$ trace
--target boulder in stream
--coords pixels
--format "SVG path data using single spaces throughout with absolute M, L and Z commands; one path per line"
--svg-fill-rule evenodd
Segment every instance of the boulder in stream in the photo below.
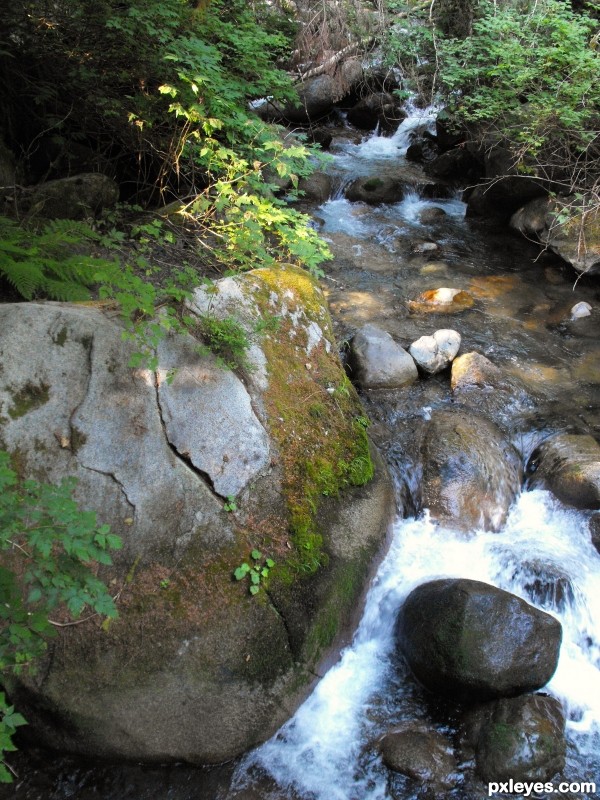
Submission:
M 528 465 L 530 487 L 546 488 L 550 490 L 563 502 L 581 509 L 600 509 L 600 445 L 591 435 L 564 434 L 554 436 L 546 440 L 533 452 Z
M 123 339 L 124 324 L 109 308 L 58 303 L 21 303 L 0 305 L 0 438 L 20 476 L 55 483 L 68 476 L 77 477 L 76 500 L 124 540 L 112 566 L 101 567 L 101 575 L 117 596 L 118 618 L 105 627 L 96 615 L 59 629 L 36 673 L 4 681 L 39 741 L 53 748 L 97 757 L 152 762 L 220 763 L 232 759 L 272 735 L 304 699 L 323 660 L 333 658 L 352 628 L 373 560 L 384 539 L 394 502 L 385 469 L 356 419 L 364 412 L 340 364 L 323 295 L 314 281 L 300 269 L 257 270 L 216 283 L 213 292 L 197 289 L 187 311 L 198 318 L 198 332 L 208 312 L 213 320 L 235 317 L 252 342 L 245 364 L 234 371 L 224 368 L 199 335 L 171 335 L 159 344 L 157 369 L 127 367 L 135 345 Z M 234 580 L 233 573 L 256 548 L 277 563 L 257 596 L 251 596 L 247 580 Z M 256 337 L 256 321 L 267 312 L 280 318 L 278 330 Z
M 395 131 L 400 123 L 406 116 L 406 112 L 400 109 L 393 96 L 386 92 L 376 92 L 366 96 L 360 100 L 347 112 L 347 118 L 349 123 L 363 130 L 373 130 L 378 126 L 387 131 Z
M 359 177 L 352 181 L 345 191 L 345 198 L 352 202 L 363 202 L 371 205 L 396 203 L 403 199 L 404 193 L 403 183 L 398 179 L 386 176 L 382 177 Z
M 511 696 L 539 689 L 549 681 L 557 666 L 563 629 L 557 619 L 530 605 L 515 595 L 482 582 L 464 579 L 439 579 L 422 584 L 410 593 L 399 613 L 396 630 L 397 645 L 417 679 L 432 692 L 466 701 Z
M 520 697 L 504 698 L 486 704 L 471 711 L 464 721 L 467 740 L 475 750 L 476 771 L 484 781 L 505 781 L 511 779 L 518 781 L 547 781 L 562 771 L 565 764 L 566 744 L 564 735 L 565 719 L 560 701 L 553 697 L 540 694 L 529 694 Z
M 430 336 L 422 336 L 410 345 L 409 352 L 419 366 L 427 373 L 434 374 L 448 367 L 457 354 L 461 343 L 461 336 L 457 331 L 450 329 L 440 329 Z
M 451 743 L 447 737 L 422 723 L 415 722 L 403 724 L 387 732 L 378 743 L 384 764 L 390 769 L 408 777 L 421 784 L 425 784 L 435 792 L 452 787 L 456 782 L 456 774 L 457 766 Z
M 521 483 L 521 463 L 519 455 L 495 424 L 481 415 L 459 410 L 435 411 L 426 427 L 421 450 L 423 466 L 422 505 L 430 511 L 432 518 L 449 527 L 467 530 L 478 528 L 497 531 L 505 521 L 510 506 L 519 492 Z
M 413 383 L 418 377 L 417 369 L 414 361 L 407 351 L 394 341 L 390 334 L 374 325 L 368 324 L 359 330 L 351 340 L 349 359 L 349 368 L 351 377 L 362 389 L 396 389 Z

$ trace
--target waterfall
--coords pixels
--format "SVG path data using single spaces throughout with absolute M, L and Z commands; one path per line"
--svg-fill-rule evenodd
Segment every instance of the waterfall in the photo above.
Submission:
M 467 578 L 492 584 L 520 596 L 557 617 L 563 625 L 564 638 L 558 668 L 547 690 L 562 700 L 567 716 L 567 734 L 571 752 L 567 772 L 572 780 L 595 780 L 600 762 L 600 557 L 591 544 L 587 513 L 566 509 L 548 492 L 537 490 L 520 495 L 501 534 L 474 530 L 469 536 L 434 524 L 427 514 L 418 519 L 396 521 L 392 545 L 374 580 L 366 601 L 364 614 L 351 646 L 344 651 L 339 662 L 328 672 L 298 712 L 271 740 L 248 756 L 238 771 L 237 786 L 245 785 L 253 767 L 261 767 L 282 787 L 295 790 L 301 798 L 324 800 L 389 800 L 386 774 L 371 744 L 392 725 L 376 712 L 384 705 L 394 714 L 394 704 L 405 714 L 421 715 L 410 694 L 416 692 L 411 678 L 406 674 L 398 687 L 393 631 L 397 612 L 406 596 L 420 583 L 442 577 Z M 517 566 L 535 563 L 538 570 L 559 569 L 571 588 L 559 605 L 551 598 L 540 604 L 527 588 L 527 572 Z

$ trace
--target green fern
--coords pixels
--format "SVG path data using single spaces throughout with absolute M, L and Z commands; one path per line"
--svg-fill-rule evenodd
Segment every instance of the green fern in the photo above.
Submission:
M 106 267 L 107 262 L 90 256 L 73 254 L 72 248 L 96 237 L 96 233 L 85 224 L 69 220 L 55 220 L 46 224 L 42 231 L 32 231 L 22 227 L 13 220 L 0 216 L 0 274 L 26 300 L 41 298 L 65 301 L 85 300 L 90 298 L 89 288 L 96 280 L 98 271 Z

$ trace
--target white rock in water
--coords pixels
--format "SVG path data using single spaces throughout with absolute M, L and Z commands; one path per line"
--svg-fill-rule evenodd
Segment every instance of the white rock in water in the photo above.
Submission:
M 573 306 L 570 313 L 571 315 L 571 319 L 573 320 L 585 317 L 590 316 L 592 312 L 592 307 L 588 302 L 582 301 Z
M 446 368 L 452 361 L 458 353 L 461 342 L 461 336 L 457 331 L 450 329 L 440 329 L 431 336 L 424 336 L 412 343 L 409 349 L 410 354 L 418 365 L 426 372 L 434 374 Z

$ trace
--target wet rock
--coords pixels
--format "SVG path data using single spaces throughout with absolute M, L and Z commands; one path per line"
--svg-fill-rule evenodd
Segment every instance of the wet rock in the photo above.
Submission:
M 571 196 L 560 199 L 538 198 L 526 204 L 513 215 L 510 221 L 511 227 L 530 238 L 536 238 L 543 244 L 573 266 L 579 273 L 596 274 L 600 273 L 600 213 L 592 198 L 579 199 Z
M 423 224 L 429 224 L 434 223 L 443 219 L 448 216 L 444 209 L 437 207 L 430 207 L 422 210 L 419 214 L 419 221 Z
M 267 121 L 284 121 L 294 123 L 305 123 L 321 119 L 329 114 L 332 110 L 338 91 L 335 80 L 329 75 L 321 75 L 296 85 L 299 98 L 298 103 L 282 105 L 271 101 L 266 102 L 256 106 L 255 111 L 261 118 Z
M 551 678 L 557 666 L 562 633 L 561 625 L 555 618 L 535 608 L 516 596 L 485 583 L 463 579 L 440 579 L 423 584 L 411 592 L 400 611 L 396 630 L 397 644 L 416 678 L 427 688 L 439 694 L 469 701 L 510 696 L 535 690 L 545 685 Z
M 600 509 L 600 444 L 590 435 L 560 434 L 545 441 L 534 451 L 528 464 L 529 486 L 549 489 L 563 502 L 581 509 Z
M 564 735 L 565 720 L 561 704 L 556 698 L 539 694 L 497 700 L 479 708 L 466 717 L 465 724 L 468 738 L 474 747 L 476 760 L 476 771 L 484 781 L 499 781 L 512 779 L 516 781 L 547 781 L 564 769 L 566 746 Z
M 437 243 L 428 241 L 416 241 L 411 244 L 411 252 L 419 254 L 425 254 L 435 252 L 441 248 Z
M 423 336 L 410 345 L 409 352 L 419 366 L 427 373 L 434 374 L 448 367 L 457 354 L 461 343 L 461 337 L 458 332 L 450 329 L 442 329 L 437 331 L 431 336 Z
M 112 207 L 119 200 L 119 189 L 115 181 L 105 175 L 98 173 L 85 173 L 75 176 L 46 182 L 35 188 L 30 199 L 29 214 L 42 216 L 49 219 L 65 218 L 72 219 L 80 219 L 96 215 L 103 209 Z
M 278 316 L 280 327 L 255 343 L 248 369 L 237 374 L 221 367 L 211 353 L 200 353 L 196 336 L 172 335 L 160 343 L 157 369 L 132 369 L 127 366 L 136 345 L 123 339 L 120 318 L 101 308 L 60 303 L 20 303 L 0 305 L 0 431 L 3 448 L 18 456 L 21 475 L 55 483 L 70 475 L 78 478 L 76 500 L 123 539 L 123 548 L 102 571 L 106 582 L 120 590 L 119 617 L 104 631 L 98 619 L 59 629 L 55 646 L 39 664 L 43 682 L 28 674 L 11 680 L 10 690 L 39 741 L 58 749 L 96 757 L 147 762 L 222 763 L 271 736 L 305 698 L 321 659 L 336 656 L 339 641 L 349 633 L 372 560 L 384 539 L 393 504 L 390 485 L 375 453 L 376 478 L 367 485 L 343 491 L 343 496 L 317 499 L 318 507 L 303 513 L 303 524 L 320 529 L 329 559 L 328 568 L 299 579 L 297 562 L 290 569 L 290 582 L 270 581 L 268 602 L 250 600 L 246 584 L 232 580 L 232 572 L 249 554 L 248 534 L 258 520 L 269 519 L 274 531 L 288 531 L 291 521 L 282 471 L 297 459 L 323 458 L 322 424 L 330 418 L 328 446 L 334 436 L 335 462 L 356 440 L 355 417 L 361 409 L 352 391 L 343 400 L 323 390 L 323 374 L 333 390 L 347 381 L 331 333 L 330 320 L 321 290 L 304 271 L 259 269 L 194 292 L 186 313 L 201 316 L 209 309 L 216 320 L 235 314 L 242 328 L 267 313 Z M 282 422 L 264 400 L 267 386 L 287 413 L 285 439 L 273 433 Z M 264 536 L 260 547 L 285 567 L 286 552 Z M 298 396 L 318 398 L 318 415 L 305 417 Z M 229 492 L 237 497 L 237 510 L 228 514 L 223 505 Z M 359 440 L 361 466 L 369 459 Z M 289 558 L 303 558 L 295 549 Z
M 408 303 L 410 310 L 419 313 L 441 313 L 448 314 L 459 313 L 474 306 L 474 300 L 472 295 L 468 292 L 455 288 L 445 287 L 424 292 L 414 300 Z
M 456 764 L 451 743 L 444 735 L 419 723 L 408 723 L 391 730 L 380 740 L 379 747 L 384 764 L 390 769 L 408 777 L 421 784 L 427 784 L 435 791 L 447 789 L 456 783 Z
M 600 513 L 596 513 L 591 517 L 589 525 L 590 525 L 591 541 L 596 550 L 600 553 Z
M 480 174 L 477 163 L 470 153 L 465 149 L 461 148 L 457 148 L 441 154 L 429 162 L 425 166 L 425 172 L 432 177 L 448 180 L 468 180 Z
M 519 579 L 525 590 L 534 602 L 545 607 L 551 606 L 557 609 L 561 610 L 574 599 L 574 591 L 572 581 L 568 574 L 556 565 L 537 561 L 526 561 L 518 564 L 513 575 L 513 579 Z
M 487 358 L 478 352 L 471 352 L 462 355 L 453 362 L 451 381 L 451 390 L 459 392 L 472 388 L 493 389 L 503 380 L 503 372 Z
M 576 304 L 571 308 L 570 313 L 570 318 L 573 320 L 582 318 L 590 316 L 592 312 L 592 306 L 588 303 L 583 301 Z
M 349 363 L 351 378 L 360 386 L 365 389 L 394 389 L 411 384 L 417 379 L 418 373 L 413 358 L 385 331 L 372 324 L 367 324 L 352 338 L 349 357 Z
M 436 158 L 438 153 L 435 138 L 424 136 L 417 136 L 410 144 L 407 149 L 405 157 L 409 161 L 420 163 L 424 163 L 429 162 Z
M 516 415 L 520 413 L 529 413 L 534 406 L 533 400 L 518 379 L 508 375 L 480 353 L 470 352 L 460 356 L 452 362 L 451 388 L 455 397 L 465 404 L 495 420 L 511 429 Z
M 314 172 L 309 176 L 300 180 L 298 184 L 298 189 L 303 193 L 302 197 L 305 200 L 320 204 L 324 203 L 331 196 L 332 183 L 332 179 L 330 175 L 322 172 Z
M 331 131 L 324 127 L 319 127 L 317 128 L 311 128 L 307 133 L 307 140 L 320 146 L 322 150 L 328 150 L 333 140 L 333 135 Z
M 387 203 L 394 203 L 399 201 L 403 198 L 404 192 L 402 183 L 397 179 L 389 177 L 358 177 L 345 189 L 345 198 L 352 202 L 363 202 L 372 205 Z
M 510 506 L 519 492 L 521 483 L 521 464 L 519 455 L 496 425 L 484 417 L 468 411 L 435 411 L 427 425 L 421 450 L 423 465 L 422 506 L 429 509 L 433 518 L 446 526 L 459 529 L 482 528 L 488 530 L 498 530 L 506 519 Z
M 363 130 L 374 130 L 378 125 L 384 130 L 395 130 L 401 121 L 406 117 L 406 113 L 400 109 L 392 96 L 386 92 L 377 92 L 366 96 L 348 111 L 347 118 L 349 123 Z

